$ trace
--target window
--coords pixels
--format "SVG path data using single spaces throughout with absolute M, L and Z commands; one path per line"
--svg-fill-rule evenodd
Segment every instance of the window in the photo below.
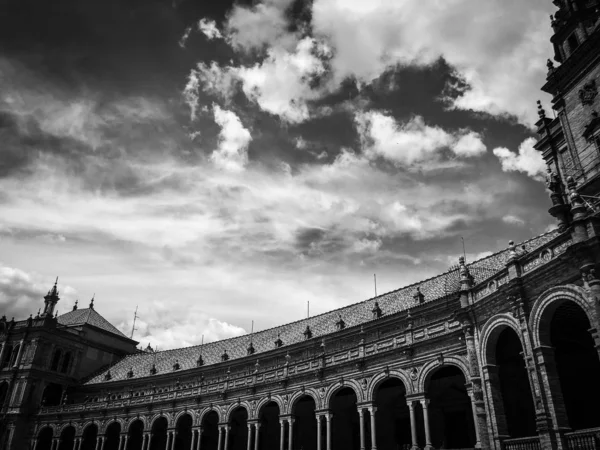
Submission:
M 51 365 L 50 370 L 55 371 L 57 371 L 59 367 L 60 360 L 62 353 L 60 349 L 57 349 L 54 354 Z
M 13 349 L 10 361 L 10 366 L 13 366 L 17 361 L 18 356 L 20 348 L 20 345 L 18 345 Z
M 12 355 L 13 349 L 12 345 L 8 344 L 4 344 L 6 345 L 4 352 L 3 362 L 2 360 L 1 368 L 4 368 L 8 366 L 10 362 L 10 359 Z
M 579 42 L 575 32 L 568 37 L 567 42 L 571 53 L 575 51 L 575 49 L 579 46 Z
M 65 355 L 60 371 L 63 373 L 67 373 L 69 368 L 69 367 L 72 357 L 70 352 L 67 352 Z

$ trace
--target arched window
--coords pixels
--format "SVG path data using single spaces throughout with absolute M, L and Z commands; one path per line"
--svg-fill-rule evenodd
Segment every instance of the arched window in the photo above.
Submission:
M 10 360 L 10 367 L 12 367 L 17 361 L 18 356 L 20 349 L 20 345 L 16 345 L 13 350 L 12 353 Z
M 10 362 L 10 357 L 11 359 L 13 349 L 12 345 L 8 344 L 6 344 L 6 346 L 3 359 L 1 363 L 1 367 L 0 368 L 4 368 L 8 366 Z
M 71 352 L 67 352 L 64 357 L 60 372 L 61 371 L 63 373 L 67 373 L 69 369 L 69 366 L 71 362 L 72 356 Z
M 51 365 L 50 370 L 57 371 L 59 366 L 60 360 L 62 353 L 63 352 L 59 349 L 57 349 L 54 354 Z

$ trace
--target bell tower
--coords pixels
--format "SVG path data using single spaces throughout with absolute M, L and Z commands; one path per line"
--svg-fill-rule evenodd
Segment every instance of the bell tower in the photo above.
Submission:
M 554 59 L 558 65 L 549 59 L 547 63 L 548 69 L 547 78 L 542 90 L 552 95 L 552 107 L 557 117 L 550 119 L 539 104 L 538 111 L 540 119 L 537 123 L 538 133 L 540 137 L 536 147 L 542 154 L 549 168 L 550 190 L 556 195 L 553 201 L 555 206 L 563 203 L 557 196 L 564 194 L 556 187 L 569 185 L 569 176 L 574 180 L 583 199 L 591 204 L 596 204 L 600 198 L 600 98 L 598 91 L 600 84 L 600 13 L 600 0 L 552 0 L 558 9 L 551 19 L 551 25 L 554 33 L 551 39 L 554 49 Z

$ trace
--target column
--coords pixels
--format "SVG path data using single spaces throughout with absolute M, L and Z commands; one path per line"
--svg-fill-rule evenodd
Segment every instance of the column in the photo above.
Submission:
M 2 369 L 2 365 L 1 367 L 4 357 L 6 348 L 8 344 L 8 341 L 5 341 L 2 346 L 0 352 L 0 370 Z
M 196 437 L 199 433 L 199 430 L 197 429 L 192 429 L 192 437 L 190 445 L 190 450 L 194 450 L 195 445 L 194 447 Z M 198 438 L 199 440 L 199 435 Z
M 166 450 L 173 450 L 174 448 L 175 442 L 175 438 L 176 432 L 174 431 L 170 431 L 168 435 L 168 437 L 170 437 L 170 446 L 169 443 L 169 439 L 167 441 Z
M 331 424 L 332 414 L 327 412 L 326 416 L 327 432 L 326 436 L 327 436 L 326 448 L 327 450 L 331 450 Z
M 144 433 L 143 436 L 142 446 L 142 450 L 147 450 L 149 446 L 149 441 L 150 437 L 149 433 Z
M 375 415 L 377 408 L 373 406 L 369 407 L 370 418 L 371 432 L 371 449 L 373 450 L 377 450 L 376 437 L 376 424 Z
M 127 434 L 125 435 L 124 436 L 124 443 L 123 450 L 127 450 L 128 443 L 129 437 L 129 435 Z
M 475 393 L 474 395 L 472 388 L 470 391 L 468 388 L 468 393 L 471 400 L 472 406 L 472 411 L 474 420 L 474 424 L 476 439 L 475 449 L 480 449 L 481 447 L 481 442 L 479 424 L 477 413 L 477 406 L 475 398 Z
M 364 409 L 360 406 L 358 410 L 359 415 L 360 433 L 360 450 L 365 450 L 365 434 L 364 413 Z
M 31 442 L 30 446 L 32 450 L 36 450 L 38 441 L 36 440 L 38 439 L 34 438 L 31 441 Z
M 416 421 L 414 408 L 414 404 L 412 400 L 408 400 L 408 404 L 410 413 L 411 435 L 412 446 L 411 450 L 419 450 L 418 445 L 417 438 Z
M 225 449 L 223 450 L 229 450 L 229 432 L 231 427 L 228 424 L 225 428 Z
M 251 423 L 247 423 L 248 432 L 247 441 L 247 450 L 251 450 L 252 436 L 252 425 Z
M 101 439 L 101 445 L 100 449 L 103 450 L 104 450 L 105 442 L 104 436 L 102 436 Z
M 431 443 L 430 427 L 428 411 L 429 399 L 422 399 L 418 401 L 420 402 L 423 408 L 424 422 L 425 434 L 426 444 L 424 450 L 433 450 Z
M 76 439 L 75 450 L 79 450 L 81 449 L 82 439 L 83 438 L 78 438 Z
M 293 429 L 294 419 L 295 418 L 291 417 L 288 419 L 289 429 L 289 441 L 288 450 L 293 450 Z
M 119 437 L 119 439 L 118 450 L 123 450 L 124 435 L 121 434 Z
M 255 425 L 255 433 L 254 450 L 258 450 L 259 448 L 259 440 L 260 432 L 259 434 L 260 428 L 260 424 L 258 421 Z
M 99 450 L 101 449 L 102 441 L 103 441 L 101 436 L 97 436 L 96 441 L 96 443 L 95 450 Z
M 51 449 L 53 450 L 57 450 L 58 448 L 59 438 L 53 438 L 52 440 Z
M 317 423 L 317 450 L 321 450 L 322 436 L 322 431 L 321 427 L 322 421 L 322 416 L 320 415 L 316 415 Z
M 203 431 L 203 427 L 201 425 L 198 430 L 198 439 L 196 447 L 196 450 L 201 450 L 201 443 Z
M 284 450 L 285 429 L 285 419 L 280 419 L 280 450 Z
M 219 426 L 218 441 L 218 443 L 217 450 L 222 450 L 222 443 L 223 427 L 221 426 Z

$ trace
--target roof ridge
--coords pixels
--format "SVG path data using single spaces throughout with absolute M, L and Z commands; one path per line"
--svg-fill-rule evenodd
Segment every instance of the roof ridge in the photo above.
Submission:
M 259 331 L 254 332 L 253 334 L 264 333 L 291 325 L 317 318 L 340 310 L 372 301 L 382 297 L 422 285 L 427 282 L 444 276 L 456 271 L 456 268 L 450 267 L 446 271 L 422 280 L 410 284 L 394 290 L 357 302 L 324 312 L 308 318 L 299 319 L 295 321 L 289 322 Z M 199 348 L 204 345 L 213 344 L 217 342 L 224 343 L 247 336 L 250 337 L 250 333 L 240 335 L 213 341 L 202 344 L 198 344 L 189 346 L 183 346 L 165 350 L 156 351 L 155 353 L 158 354 L 181 350 L 182 349 L 192 349 Z M 474 264 L 501 254 L 509 250 L 505 248 L 485 257 L 479 259 L 466 265 L 470 266 Z M 519 246 L 557 231 L 554 229 L 528 239 L 518 244 Z

